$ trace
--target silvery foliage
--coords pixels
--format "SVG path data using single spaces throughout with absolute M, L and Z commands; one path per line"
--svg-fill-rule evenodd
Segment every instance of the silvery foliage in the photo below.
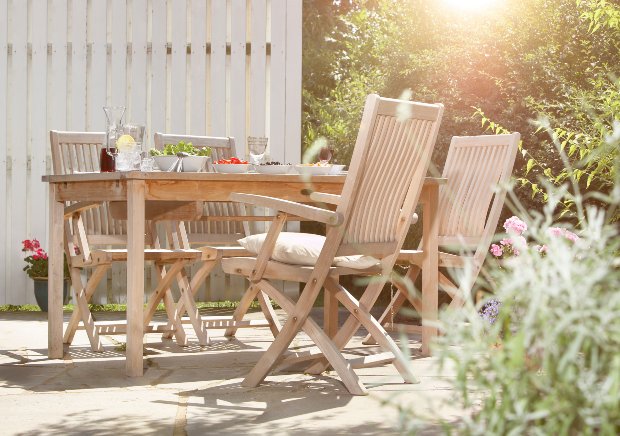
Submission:
M 550 198 L 542 213 L 521 209 L 514 195 L 510 195 L 513 210 L 528 223 L 530 241 L 518 257 L 507 258 L 499 268 L 489 269 L 484 286 L 493 290 L 492 298 L 502 302 L 495 323 L 490 323 L 478 313 L 486 301 L 476 304 L 468 297 L 462 310 L 442 313 L 440 327 L 444 334 L 436 341 L 433 351 L 441 366 L 457 376 L 452 379 L 456 397 L 449 402 L 453 409 L 457 400 L 466 417 L 448 422 L 437 407 L 437 418 L 447 434 L 506 434 L 511 435 L 620 434 L 620 240 L 618 224 L 610 222 L 617 212 L 620 194 L 620 185 L 618 181 L 610 194 L 590 193 L 582 195 L 576 185 L 559 189 L 547 185 Z M 574 229 L 580 238 L 575 244 L 565 238 L 549 237 L 547 228 L 560 224 L 554 215 L 557 204 L 567 198 L 575 203 Z M 422 419 L 412 410 L 401 410 L 403 430 L 413 432 L 428 424 L 429 417 Z M 471 270 L 467 269 L 458 279 L 461 284 L 472 280 Z M 536 244 L 548 246 L 547 254 L 541 257 Z M 599 207 L 585 206 L 591 199 L 597 200 Z

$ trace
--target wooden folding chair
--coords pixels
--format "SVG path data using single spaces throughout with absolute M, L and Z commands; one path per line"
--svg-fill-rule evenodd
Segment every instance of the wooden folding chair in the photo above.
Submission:
M 395 365 L 405 381 L 414 382 L 415 378 L 399 348 L 363 305 L 338 283 L 338 277 L 344 275 L 373 274 L 377 282 L 387 280 L 406 235 L 424 181 L 443 111 L 443 106 L 381 98 L 371 94 L 367 99 L 351 164 L 341 196 L 313 193 L 310 199 L 337 204 L 336 210 L 332 211 L 270 197 L 242 194 L 231 194 L 231 200 L 273 209 L 279 211 L 263 241 L 262 246 L 256 257 L 230 258 L 222 261 L 225 272 L 247 276 L 254 286 L 270 296 L 287 312 L 288 318 L 281 331 L 243 382 L 243 386 L 257 386 L 277 364 L 298 332 L 304 330 L 338 373 L 350 393 L 358 395 L 367 394 L 352 367 L 356 365 L 347 362 L 336 345 L 309 315 L 317 296 L 323 287 L 332 294 L 379 340 L 380 346 L 393 355 Z M 314 266 L 273 260 L 274 249 L 287 234 L 281 232 L 288 215 L 294 215 L 325 223 L 327 227 L 327 233 Z M 296 304 L 272 285 L 270 279 L 297 281 L 306 284 Z M 309 238 L 301 234 L 288 234 L 300 238 Z
M 469 268 L 468 274 L 463 276 L 468 278 L 469 282 L 456 284 L 442 271 L 429 271 L 428 274 L 439 274 L 439 286 L 452 298 L 449 308 L 454 309 L 461 307 L 464 303 L 464 296 L 460 292 L 470 293 L 486 257 L 504 204 L 506 192 L 503 186 L 511 177 L 520 138 L 519 133 L 499 135 L 488 135 L 465 137 L 453 137 L 442 175 L 448 182 L 440 187 L 438 211 L 439 227 L 439 247 L 444 250 L 439 252 L 439 268 L 458 269 Z M 401 250 L 397 262 L 409 266 L 404 280 L 394 281 L 397 290 L 379 320 L 387 330 L 411 331 L 411 326 L 394 324 L 393 317 L 407 299 L 417 311 L 421 313 L 421 300 L 411 292 L 411 286 L 420 272 L 423 253 L 419 250 Z M 364 340 L 365 345 L 377 343 L 370 334 Z
M 219 264 L 221 259 L 226 257 L 252 255 L 238 244 L 238 240 L 250 234 L 250 226 L 248 221 L 253 217 L 248 217 L 244 206 L 231 202 L 201 202 L 199 206 L 201 213 L 199 218 L 186 221 L 188 246 L 202 247 L 207 245 L 215 255 L 205 261 L 194 275 L 190 284 L 186 280 L 178 285 L 192 290 L 189 294 L 193 297 L 215 267 Z M 225 336 L 233 336 L 238 328 L 261 327 L 269 327 L 275 337 L 281 327 L 267 296 L 259 289 L 251 289 L 252 292 L 246 292 L 232 317 L 210 316 L 202 316 L 200 325 L 193 325 L 198 335 L 208 336 L 208 329 L 226 329 Z M 219 137 L 154 133 L 155 148 L 162 150 L 166 144 L 176 144 L 181 141 L 189 143 L 196 147 L 211 147 L 211 162 L 231 157 L 236 155 L 235 139 L 231 137 Z M 254 299 L 257 299 L 266 320 L 243 320 L 243 316 Z M 181 316 L 186 310 L 186 301 L 179 301 L 177 311 Z M 183 317 L 183 323 L 192 322 Z M 272 218 L 264 217 L 260 219 L 268 220 Z M 164 334 L 167 338 L 173 333 Z M 208 169 L 212 171 L 210 164 Z
M 65 207 L 65 252 L 69 265 L 72 286 L 75 292 L 76 306 L 64 334 L 64 343 L 70 344 L 81 321 L 86 330 L 93 350 L 101 352 L 100 334 L 125 334 L 126 323 L 94 322 L 88 304 L 98 285 L 114 262 L 123 262 L 127 260 L 127 251 L 123 249 L 112 249 L 108 247 L 126 245 L 126 226 L 123 221 L 114 219 L 107 202 L 78 202 Z M 177 245 L 172 249 L 162 249 L 156 231 L 151 230 L 146 241 L 153 247 L 145 251 L 145 260 L 153 261 L 158 269 L 158 284 L 150 298 L 145 317 L 145 332 L 170 331 L 181 345 L 186 344 L 186 337 L 170 291 L 171 281 L 177 276 L 183 276 L 185 266 L 192 262 L 215 257 L 216 253 L 209 250 L 189 250 Z M 55 174 L 67 174 L 98 171 L 100 151 L 104 144 L 105 134 L 98 132 L 70 132 L 50 131 L 53 168 Z M 152 205 L 146 214 L 163 220 L 175 220 L 190 213 L 193 205 L 171 202 L 166 205 Z M 151 324 L 150 319 L 161 298 L 163 300 L 170 323 Z M 183 225 L 176 220 L 169 228 L 167 234 L 170 240 L 182 240 Z M 82 280 L 82 270 L 92 271 L 85 284 Z M 183 299 L 187 300 L 187 288 L 181 290 Z M 170 265 L 170 270 L 166 271 L 165 265 Z M 154 228 L 154 223 L 149 227 Z

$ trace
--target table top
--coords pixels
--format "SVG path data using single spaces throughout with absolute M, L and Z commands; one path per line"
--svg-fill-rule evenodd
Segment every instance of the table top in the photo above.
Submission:
M 253 181 L 258 182 L 263 181 L 274 182 L 272 181 L 293 182 L 315 181 L 325 183 L 335 183 L 342 184 L 346 179 L 347 174 L 329 175 L 272 174 L 248 173 L 235 174 L 231 173 L 187 172 L 163 172 L 159 171 L 153 172 L 130 171 L 128 172 L 98 172 L 80 173 L 61 175 L 48 175 L 42 176 L 42 181 L 50 183 L 84 182 L 93 181 L 120 181 L 135 180 L 156 181 L 160 180 L 197 181 Z M 445 183 L 446 179 L 438 177 L 426 177 L 425 184 L 441 184 Z

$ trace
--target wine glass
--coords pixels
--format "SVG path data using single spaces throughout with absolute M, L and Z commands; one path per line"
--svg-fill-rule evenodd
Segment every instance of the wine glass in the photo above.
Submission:
M 319 152 L 319 161 L 321 166 L 325 166 L 328 164 L 332 157 L 332 150 L 331 148 L 326 146 L 327 147 L 322 147 Z
M 255 166 L 259 165 L 262 161 L 265 154 L 268 141 L 268 138 L 264 137 L 256 137 L 248 136 L 248 145 L 250 157 L 250 164 Z

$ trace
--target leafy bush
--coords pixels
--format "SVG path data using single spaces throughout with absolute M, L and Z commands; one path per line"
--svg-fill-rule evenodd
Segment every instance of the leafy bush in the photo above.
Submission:
M 160 150 L 153 148 L 149 151 L 151 156 L 177 155 L 177 153 L 183 152 L 189 155 L 204 156 L 211 156 L 211 147 L 194 147 L 191 142 L 186 143 L 183 141 L 181 141 L 176 144 L 166 144 L 163 150 Z

